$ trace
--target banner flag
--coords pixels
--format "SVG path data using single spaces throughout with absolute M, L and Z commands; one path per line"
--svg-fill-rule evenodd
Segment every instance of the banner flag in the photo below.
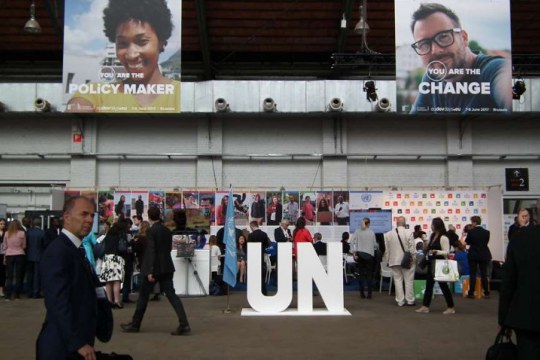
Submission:
M 225 257 L 223 276 L 223 281 L 233 287 L 236 285 L 237 271 L 238 273 L 237 262 L 236 231 L 235 226 L 233 192 L 232 194 L 232 187 L 229 192 L 224 231 Z
M 512 85 L 510 0 L 438 0 L 428 3 L 422 0 L 395 0 L 395 15 L 397 112 L 414 114 L 445 113 L 512 113 Z

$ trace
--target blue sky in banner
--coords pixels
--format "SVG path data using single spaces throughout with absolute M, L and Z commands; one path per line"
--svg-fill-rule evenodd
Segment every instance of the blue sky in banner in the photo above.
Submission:
M 441 4 L 453 10 L 460 19 L 463 29 L 468 32 L 471 40 L 475 40 L 483 47 L 490 50 L 511 50 L 511 38 L 510 7 L 509 0 L 433 0 L 433 2 Z M 413 36 L 410 27 L 412 13 L 426 0 L 395 0 L 396 18 L 396 47 L 407 45 L 414 43 Z
M 64 51 L 75 54 L 102 57 L 108 41 L 105 36 L 103 30 L 103 9 L 108 5 L 108 0 L 70 0 L 65 2 Z M 168 6 L 172 14 L 172 19 L 174 27 L 172 35 L 164 52 L 161 56 L 161 59 L 167 59 L 176 52 L 180 48 L 181 40 L 181 0 L 167 0 Z

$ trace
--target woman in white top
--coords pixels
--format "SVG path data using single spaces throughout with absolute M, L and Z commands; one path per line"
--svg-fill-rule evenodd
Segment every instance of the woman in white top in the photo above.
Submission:
M 416 310 L 416 312 L 423 313 L 429 313 L 429 307 L 432 299 L 433 289 L 435 281 L 433 277 L 433 269 L 435 265 L 435 259 L 443 259 L 447 258 L 450 248 L 449 240 L 446 234 L 445 224 L 441 218 L 438 217 L 433 219 L 431 224 L 432 232 L 426 252 L 429 255 L 427 265 L 427 274 L 426 287 L 423 300 L 423 306 Z M 439 285 L 442 291 L 448 308 L 442 313 L 446 315 L 455 314 L 454 302 L 448 284 L 445 282 L 439 282 Z
M 209 239 L 210 261 L 212 276 L 212 280 L 216 281 L 218 275 L 220 262 L 220 258 L 222 257 L 221 249 L 217 245 L 217 238 L 215 235 L 211 235 Z
M 360 294 L 361 298 L 366 298 L 364 291 L 365 286 L 367 285 L 367 298 L 372 299 L 372 288 L 374 264 L 374 252 L 378 247 L 376 240 L 375 233 L 369 228 L 370 224 L 370 219 L 365 217 L 362 221 L 361 229 L 357 229 L 354 233 L 350 242 L 350 246 L 353 257 L 357 264 Z

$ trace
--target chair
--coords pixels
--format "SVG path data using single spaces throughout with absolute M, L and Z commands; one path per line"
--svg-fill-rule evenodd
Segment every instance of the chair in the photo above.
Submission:
M 383 262 L 381 262 L 380 265 L 380 287 L 379 291 L 381 294 L 382 290 L 382 284 L 383 278 L 387 277 L 388 278 L 390 279 L 389 285 L 389 289 L 388 293 L 390 296 L 391 292 L 393 277 L 393 273 L 391 269 Z
M 272 271 L 276 270 L 276 266 L 271 264 L 270 257 L 270 255 L 268 254 L 264 254 L 264 259 L 266 267 L 266 272 L 265 281 L 268 285 L 271 275 Z
M 352 266 L 348 264 L 348 257 L 351 255 L 343 253 L 343 268 L 344 278 L 345 284 L 348 284 L 348 278 L 349 276 L 354 277 L 354 274 L 350 272 L 351 267 Z

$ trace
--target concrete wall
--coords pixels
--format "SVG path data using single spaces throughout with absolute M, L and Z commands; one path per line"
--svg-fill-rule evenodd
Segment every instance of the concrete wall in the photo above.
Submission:
M 303 189 L 308 188 L 462 187 L 477 188 L 504 184 L 504 169 L 510 167 L 529 167 L 530 191 L 504 195 L 536 196 L 540 195 L 540 123 L 532 116 L 512 117 L 415 117 L 367 113 L 259 114 L 184 114 L 176 116 L 81 116 L 65 114 L 5 113 L 0 115 L 0 203 L 7 203 L 9 211 L 49 208 L 51 186 L 64 186 L 74 188 L 168 189 L 179 188 L 226 188 L 231 184 L 236 187 Z M 83 131 L 84 142 L 72 143 L 72 132 Z

